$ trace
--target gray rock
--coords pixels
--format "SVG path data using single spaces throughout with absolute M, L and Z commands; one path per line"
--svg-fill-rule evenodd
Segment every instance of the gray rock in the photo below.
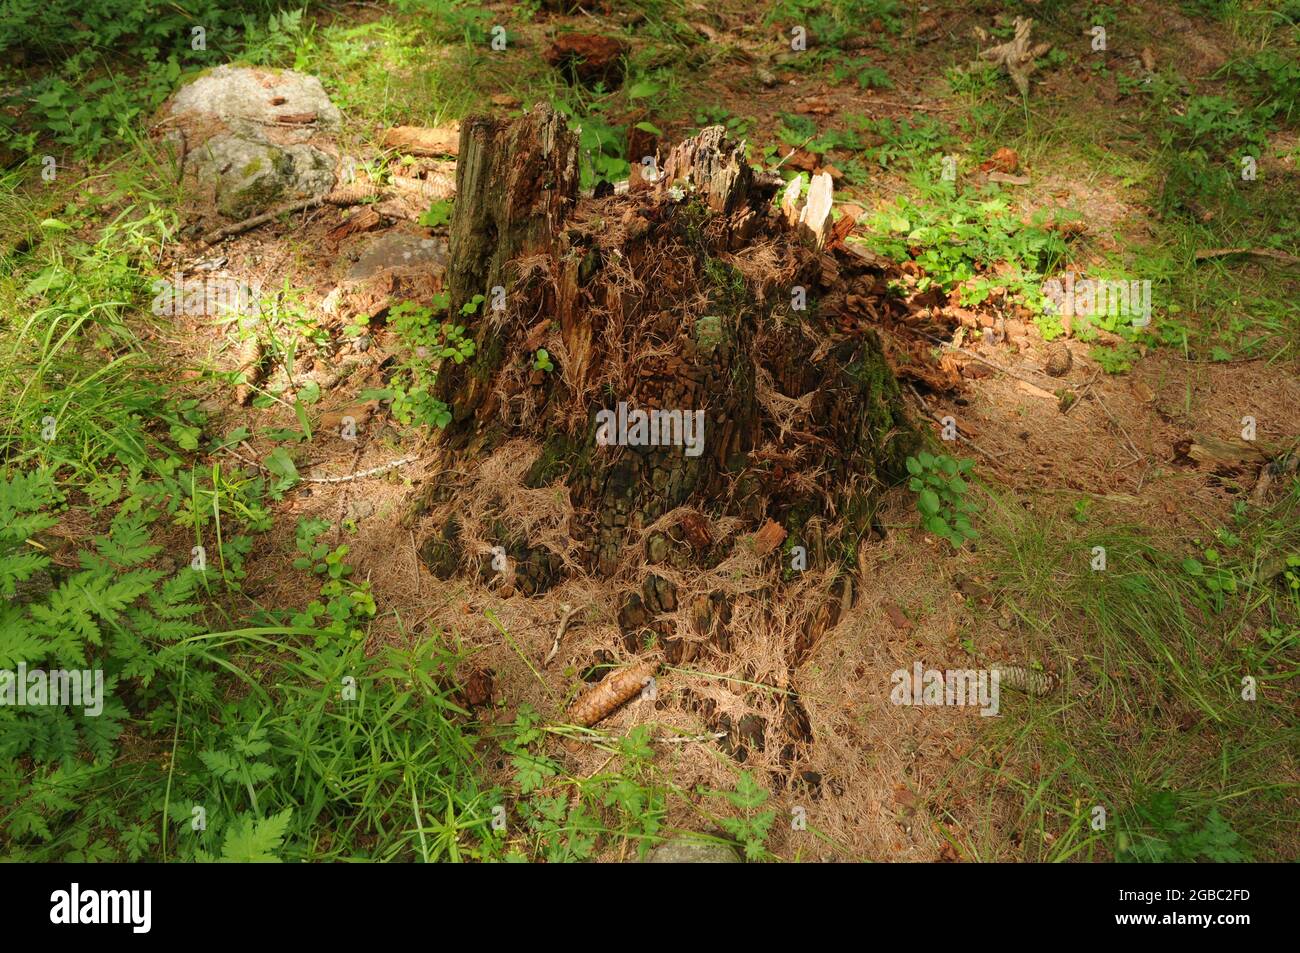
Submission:
M 269 127 L 284 131 L 285 135 L 303 141 L 319 132 L 335 133 L 341 128 L 341 113 L 325 92 L 317 77 L 292 71 L 224 65 L 203 73 L 176 93 L 167 110 L 169 117 L 192 124 L 206 120 L 219 124 L 233 131 L 262 132 Z
M 376 511 L 376 505 L 371 501 L 364 499 L 350 501 L 346 509 L 345 519 L 355 522 L 359 522 L 372 516 Z
M 689 835 L 679 835 L 654 848 L 646 858 L 645 863 L 742 863 L 740 856 L 730 845 L 715 840 L 705 840 Z
M 387 270 L 413 268 L 424 269 L 431 265 L 445 268 L 447 261 L 447 242 L 443 240 L 422 237 L 399 232 L 388 232 L 366 246 L 345 277 L 350 280 L 364 280 Z
M 220 134 L 207 141 L 190 156 L 192 167 L 200 182 L 213 187 L 217 208 L 225 216 L 240 219 L 254 215 L 284 201 L 321 195 L 333 188 L 335 161 L 330 155 L 308 144 L 280 146 L 243 134 Z
M 163 135 L 163 147 L 184 153 L 184 170 L 199 190 L 212 196 L 221 214 L 237 219 L 252 216 L 289 200 L 319 196 L 333 189 L 337 164 L 329 137 L 341 127 L 341 115 L 315 77 L 290 71 L 225 66 L 208 71 L 179 90 L 166 108 L 167 131 Z

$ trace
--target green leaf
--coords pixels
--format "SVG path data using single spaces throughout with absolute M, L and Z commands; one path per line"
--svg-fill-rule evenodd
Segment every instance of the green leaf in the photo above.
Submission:
M 917 502 L 918 508 L 924 516 L 931 517 L 938 513 L 941 505 L 939 497 L 933 490 L 927 488 L 922 490 L 918 496 Z
M 301 428 L 304 435 L 304 439 L 310 441 L 312 433 L 305 405 L 301 399 L 295 401 L 293 407 Z
M 281 847 L 293 810 L 288 808 L 282 812 L 265 819 L 257 820 L 248 815 L 242 815 L 232 823 L 226 834 L 222 847 L 221 863 L 281 863 L 280 858 L 273 853 Z
M 947 522 L 941 516 L 935 515 L 928 517 L 925 524 L 927 529 L 934 534 L 943 538 L 951 537 L 952 531 Z
M 296 481 L 300 478 L 295 464 L 287 452 L 282 448 L 277 447 L 266 457 L 264 464 L 269 471 L 285 480 Z
M 308 380 L 298 391 L 297 398 L 298 402 L 306 404 L 314 404 L 320 399 L 321 391 L 319 384 L 313 380 Z

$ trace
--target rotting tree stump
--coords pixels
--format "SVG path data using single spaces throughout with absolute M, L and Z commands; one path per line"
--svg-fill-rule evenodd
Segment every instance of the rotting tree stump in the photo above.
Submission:
M 424 564 L 440 578 L 467 571 L 493 576 L 492 546 L 511 568 L 513 588 L 527 595 L 543 592 L 570 571 L 586 572 L 625 591 L 618 620 L 632 652 L 657 635 L 669 663 L 694 658 L 706 643 L 726 651 L 739 604 L 775 599 L 800 566 L 800 546 L 809 569 L 855 565 L 859 540 L 869 532 L 878 488 L 898 475 L 914 438 L 873 324 L 905 307 L 888 292 L 889 273 L 844 248 L 818 248 L 822 235 L 791 223 L 774 200 L 780 182 L 755 173 L 721 127 L 711 127 L 674 147 L 649 188 L 616 195 L 581 197 L 577 139 L 562 117 L 541 105 L 513 122 L 477 117 L 462 124 L 447 281 L 452 315 L 482 296 L 472 320 L 476 352 L 466 363 L 441 367 L 436 393 L 452 410 L 452 421 L 438 439 L 438 470 L 412 512 L 437 516 L 441 526 L 420 548 Z M 571 508 L 561 542 L 539 539 L 504 505 L 467 528 L 461 496 L 475 467 L 501 447 L 525 439 L 540 448 L 522 480 L 529 490 L 562 486 Z M 745 592 L 681 591 L 684 574 L 713 571 L 740 552 L 769 577 Z M 796 666 L 850 598 L 847 572 L 825 601 L 803 613 L 789 663 Z M 658 445 L 636 429 L 637 411 L 659 411 Z M 703 434 L 685 429 L 702 415 Z M 620 404 L 630 427 L 619 431 Z

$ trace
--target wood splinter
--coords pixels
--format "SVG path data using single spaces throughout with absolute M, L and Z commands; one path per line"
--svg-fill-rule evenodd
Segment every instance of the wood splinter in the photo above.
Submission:
M 543 669 L 547 667 L 557 654 L 564 636 L 573 617 L 582 610 L 576 609 L 567 603 L 561 604 L 562 615 L 551 647 L 542 664 Z

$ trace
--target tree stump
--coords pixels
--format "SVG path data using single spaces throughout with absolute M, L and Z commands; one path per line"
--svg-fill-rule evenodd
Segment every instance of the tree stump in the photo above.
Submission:
M 420 549 L 426 566 L 443 578 L 469 569 L 487 577 L 509 565 L 515 591 L 540 594 L 569 572 L 583 572 L 626 592 L 618 619 L 632 652 L 654 637 L 671 663 L 692 657 L 707 644 L 725 652 L 742 608 L 770 603 L 806 569 L 856 568 L 858 543 L 870 527 L 878 489 L 897 476 L 914 437 L 873 325 L 884 315 L 903 313 L 882 267 L 840 249 L 816 247 L 825 237 L 789 223 L 774 201 L 779 182 L 754 173 L 722 127 L 711 127 L 674 147 L 648 189 L 581 199 L 577 140 L 561 116 L 540 105 L 512 124 L 482 117 L 462 123 L 448 277 L 451 312 L 470 304 L 476 352 L 466 363 L 441 367 L 436 394 L 452 408 L 452 421 L 438 439 L 439 472 L 416 506 L 442 526 Z M 465 496 L 474 471 L 495 452 L 522 442 L 533 448 L 519 491 L 547 507 L 557 491 L 566 499 L 566 525 L 545 540 L 520 505 Z M 846 581 L 801 615 L 790 662 L 795 665 L 849 597 Z M 727 591 L 724 578 L 739 559 L 764 578 L 745 592 Z

